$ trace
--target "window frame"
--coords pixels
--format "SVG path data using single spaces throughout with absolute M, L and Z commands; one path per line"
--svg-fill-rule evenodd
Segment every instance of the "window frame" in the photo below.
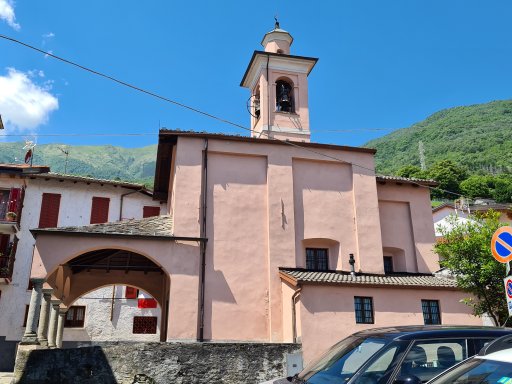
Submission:
M 441 310 L 440 305 L 440 301 L 435 299 L 421 299 L 421 304 L 424 323 L 424 325 L 441 325 L 442 323 Z M 432 308 L 431 304 L 436 302 L 437 312 L 438 322 L 434 322 L 432 321 L 433 315 Z M 430 318 L 430 322 L 428 322 L 426 315 Z M 428 313 L 424 312 L 426 308 Z M 427 304 L 426 306 L 423 304 Z
M 65 315 L 64 324 L 64 328 L 84 328 L 85 323 L 86 311 L 86 306 L 78 305 L 74 306 L 70 306 L 68 310 Z M 77 319 L 77 309 L 81 309 L 83 310 L 83 314 L 82 319 Z M 72 319 L 68 319 L 69 313 L 73 313 L 73 317 Z
M 91 202 L 91 207 L 90 224 L 98 224 L 107 223 L 109 219 L 110 199 L 109 197 L 93 196 Z
M 62 195 L 58 193 L 49 193 L 43 192 L 41 199 L 41 204 L 39 220 L 38 228 L 51 228 L 58 227 L 58 223 L 60 214 L 60 206 Z
M 385 274 L 389 274 L 394 273 L 394 268 L 393 257 L 391 256 L 384 256 L 383 259 L 384 268 L 384 272 Z M 391 268 L 389 269 L 386 268 L 386 261 L 388 261 L 388 266 L 389 264 Z
M 132 334 L 157 334 L 158 330 L 158 317 L 156 316 L 133 316 L 133 321 Z M 145 325 L 140 325 L 136 324 L 137 321 L 141 321 L 141 319 L 145 319 L 144 321 L 151 319 L 152 322 L 154 322 L 154 333 L 153 330 L 153 324 L 150 324 L 151 328 L 145 327 L 143 326 Z M 141 327 L 139 328 L 143 331 L 139 332 L 136 332 L 136 327 Z
M 321 248 L 307 247 L 306 250 L 306 269 L 313 271 L 329 271 L 329 249 L 327 248 Z M 319 255 L 320 251 L 325 252 L 325 269 L 319 268 L 321 267 L 320 262 Z M 310 258 L 308 256 L 309 251 L 313 252 L 311 262 L 314 264 L 311 268 L 309 262 Z
M 373 297 L 363 296 L 354 296 L 354 312 L 355 316 L 356 324 L 375 324 L 375 312 L 374 308 Z M 368 299 L 369 301 L 370 307 L 369 311 L 365 306 Z M 361 305 L 360 309 L 357 308 L 358 304 L 358 298 L 360 301 L 359 305 Z M 358 319 L 358 312 L 362 312 L 361 313 Z M 369 316 L 367 316 L 369 312 Z

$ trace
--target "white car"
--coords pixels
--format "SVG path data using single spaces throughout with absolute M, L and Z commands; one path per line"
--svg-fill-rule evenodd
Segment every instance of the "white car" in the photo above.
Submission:
M 488 344 L 481 350 L 479 354 L 456 365 L 429 381 L 428 384 L 512 384 L 512 336 L 504 336 Z

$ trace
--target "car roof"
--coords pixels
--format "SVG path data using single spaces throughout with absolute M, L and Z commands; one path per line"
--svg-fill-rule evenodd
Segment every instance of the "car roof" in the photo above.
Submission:
M 494 352 L 484 356 L 480 356 L 478 355 L 474 357 L 478 359 L 489 360 L 504 362 L 512 363 L 512 349 L 505 349 L 495 352 Z
M 378 328 L 364 330 L 354 334 L 354 336 L 363 337 L 378 337 L 387 338 L 395 340 L 402 340 L 425 339 L 436 338 L 459 337 L 500 337 L 508 334 L 512 334 L 512 328 L 505 328 L 478 326 L 450 325 L 448 326 L 444 325 L 432 326 L 419 325 L 415 326 L 405 326 Z

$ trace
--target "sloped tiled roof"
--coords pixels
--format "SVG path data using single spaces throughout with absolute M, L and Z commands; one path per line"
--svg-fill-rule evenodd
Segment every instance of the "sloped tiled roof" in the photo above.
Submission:
M 349 272 L 337 271 L 311 271 L 300 269 L 280 268 L 280 274 L 281 278 L 294 284 L 325 284 L 329 285 L 368 286 L 410 287 L 428 289 L 456 289 L 456 282 L 450 279 L 439 277 L 429 274 L 413 274 L 399 273 L 382 275 L 357 273 L 353 277 Z
M 173 218 L 169 215 L 165 215 L 141 219 L 116 222 L 112 222 L 99 224 L 93 224 L 85 226 L 74 226 L 51 228 L 32 229 L 31 233 L 62 233 L 85 234 L 108 235 L 129 236 L 148 237 L 167 237 L 172 238 Z
M 400 182 L 404 183 L 415 184 L 433 186 L 437 186 L 438 184 L 435 180 L 431 179 L 406 178 L 406 177 L 395 176 L 377 175 L 376 177 L 377 181 L 385 182 L 388 181 Z
M 38 179 L 42 179 L 63 180 L 80 182 L 100 184 L 106 184 L 115 186 L 119 186 L 131 189 L 139 189 L 148 192 L 148 191 L 143 184 L 129 182 L 118 180 L 105 179 L 97 178 L 75 175 L 55 173 L 53 172 L 46 172 L 48 173 L 43 173 L 32 175 L 31 174 L 31 178 Z

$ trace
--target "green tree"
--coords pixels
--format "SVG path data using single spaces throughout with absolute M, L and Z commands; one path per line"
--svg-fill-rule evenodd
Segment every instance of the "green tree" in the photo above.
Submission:
M 459 185 L 467 176 L 465 169 L 459 166 L 454 162 L 450 160 L 443 160 L 434 164 L 428 171 L 428 176 L 439 183 L 438 189 L 432 190 L 432 196 L 453 199 L 455 195 L 444 191 L 449 191 L 455 193 L 460 193 Z
M 425 178 L 427 177 L 426 172 L 421 169 L 420 167 L 412 165 L 408 165 L 399 169 L 396 174 L 397 176 L 409 178 Z
M 505 265 L 500 263 L 493 258 L 490 247 L 492 235 L 503 224 L 499 222 L 499 213 L 491 210 L 481 216 L 472 216 L 473 220 L 466 222 L 457 221 L 455 216 L 450 217 L 452 229 L 441 228 L 443 240 L 435 245 L 435 251 L 440 255 L 440 265 L 449 269 L 456 279 L 457 286 L 464 291 L 470 293 L 473 297 L 466 298 L 463 302 L 472 307 L 474 315 L 480 316 L 485 313 L 489 314 L 497 325 L 504 324 L 508 317 L 508 312 L 504 292 L 503 278 L 505 277 Z
M 492 198 L 492 192 L 489 186 L 491 183 L 490 177 L 477 175 L 473 175 L 468 178 L 460 183 L 460 189 L 463 194 L 468 197 L 471 198 L 479 197 L 484 198 Z
M 494 189 L 492 193 L 492 196 L 494 200 L 499 203 L 503 203 L 512 202 L 512 178 L 508 177 L 499 177 L 495 179 L 494 185 Z

